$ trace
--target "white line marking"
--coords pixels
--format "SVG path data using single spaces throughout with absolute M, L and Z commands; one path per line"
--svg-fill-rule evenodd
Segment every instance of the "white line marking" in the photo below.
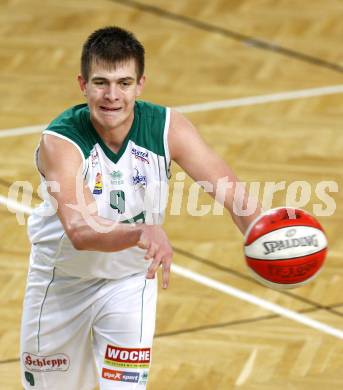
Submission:
M 341 339 L 343 339 L 343 331 L 332 327 L 324 323 L 312 319 L 306 316 L 293 311 L 276 304 L 255 296 L 226 284 L 220 282 L 175 264 L 172 264 L 172 270 L 173 272 L 183 277 L 194 281 L 201 284 L 239 299 L 263 308 L 290 319 L 313 328 Z M 4 205 L 11 211 L 18 211 L 27 214 L 32 214 L 33 210 L 31 207 L 23 205 L 15 201 L 0 195 L 0 204 Z
M 31 215 L 33 211 L 33 208 L 30 207 L 19 203 L 15 201 L 4 196 L 0 195 L 0 204 L 6 206 L 9 212 L 13 213 L 17 211 L 18 212 L 24 213 L 30 215 Z
M 214 289 L 265 309 L 290 319 L 341 339 L 343 339 L 343 331 L 332 327 L 324 323 L 317 321 L 298 313 L 243 291 L 200 274 L 180 266 L 173 264 L 172 267 L 172 271 L 181 276 L 194 281 L 198 283 Z M 11 211 L 18 211 L 27 214 L 32 214 L 33 210 L 31 207 L 23 205 L 15 201 L 0 195 L 0 204 L 4 205 Z
M 38 125 L 36 126 L 32 126 L 17 128 L 2 130 L 0 132 L 0 138 L 10 137 L 15 136 L 21 135 L 25 135 L 42 132 L 45 127 L 46 129 L 47 125 Z
M 281 101 L 320 96 L 343 93 L 343 85 L 333 85 L 324 87 L 314 88 L 292 91 L 283 92 L 272 94 L 254 96 L 234 99 L 230 99 L 218 101 L 180 106 L 173 107 L 179 112 L 188 113 L 214 110 L 233 107 L 237 107 L 268 103 Z M 20 128 L 6 129 L 0 131 L 0 138 L 37 133 L 41 132 L 48 125 L 38 125 L 36 126 L 24 127 Z
M 343 340 L 343 331 L 332 327 L 324 323 L 312 319 L 306 316 L 293 311 L 276 304 L 263 299 L 238 289 L 205 276 L 180 266 L 173 264 L 172 267 L 172 271 L 179 275 L 216 290 L 263 308 L 285 317 L 323 332 L 334 336 Z
M 196 104 L 175 107 L 175 109 L 181 112 L 187 113 L 220 109 L 232 107 L 237 107 L 268 103 L 273 102 L 320 96 L 326 95 L 343 93 L 343 85 L 334 85 L 336 86 L 331 86 L 307 89 L 292 91 L 278 93 L 265 95 L 261 95 L 242 98 L 233 99 L 218 101 Z
M 343 331 L 330 326 L 278 305 L 248 293 L 195 272 L 180 266 L 173 264 L 172 267 L 173 272 L 183 277 L 194 281 L 198 283 L 214 289 L 221 292 L 273 312 L 282 316 L 290 319 L 341 339 L 343 339 Z M 33 211 L 31 207 L 21 204 L 16 201 L 0 195 L 0 204 L 4 205 L 12 213 L 16 211 L 31 215 Z
M 244 384 L 250 375 L 251 375 L 256 358 L 257 354 L 257 348 L 255 348 L 250 355 L 243 368 L 240 374 L 235 383 L 236 386 L 240 386 Z

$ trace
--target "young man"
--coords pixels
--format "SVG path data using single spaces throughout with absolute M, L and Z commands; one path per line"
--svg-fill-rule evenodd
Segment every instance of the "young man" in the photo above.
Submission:
M 213 185 L 212 196 L 217 195 L 217 181 L 225 176 L 234 185 L 228 188 L 223 199 L 224 204 L 230 211 L 234 221 L 242 232 L 259 212 L 259 208 L 249 217 L 238 217 L 233 211 L 234 195 L 237 179 L 227 165 L 205 144 L 192 124 L 179 113 L 167 108 L 136 100 L 144 87 L 144 48 L 131 33 L 116 27 L 110 27 L 95 31 L 84 44 L 81 61 L 81 73 L 78 77 L 80 87 L 87 101 L 64 112 L 53 121 L 44 132 L 36 156 L 37 167 L 50 195 L 29 220 L 29 231 L 32 247 L 22 323 L 21 346 L 22 383 L 26 389 L 43 389 L 90 390 L 99 383 L 100 389 L 144 389 L 147 383 L 155 321 L 157 287 L 155 274 L 162 265 L 162 286 L 168 287 L 172 250 L 162 224 L 170 162 L 174 159 L 195 181 L 207 181 Z M 58 213 L 51 212 L 55 204 Z M 247 202 L 247 194 L 241 195 Z

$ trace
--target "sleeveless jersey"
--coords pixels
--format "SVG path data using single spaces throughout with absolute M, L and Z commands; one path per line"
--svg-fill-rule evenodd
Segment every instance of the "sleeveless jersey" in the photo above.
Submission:
M 96 202 L 99 216 L 115 221 L 127 223 L 162 223 L 167 200 L 170 159 L 167 140 L 170 112 L 168 108 L 141 101 L 135 101 L 133 123 L 119 151 L 115 153 L 109 149 L 92 125 L 88 106 L 83 104 L 72 107 L 52 121 L 43 134 L 51 134 L 72 143 L 82 156 L 83 164 L 82 175 Z M 68 274 L 80 277 L 94 277 L 112 279 L 117 279 L 146 271 L 150 264 L 144 259 L 145 251 L 137 247 L 130 248 L 116 252 L 82 251 L 75 249 L 66 234 L 62 224 L 53 208 L 54 199 L 48 196 L 29 218 L 28 232 L 32 245 L 33 257 L 60 268 Z M 42 176 L 41 181 L 46 184 Z

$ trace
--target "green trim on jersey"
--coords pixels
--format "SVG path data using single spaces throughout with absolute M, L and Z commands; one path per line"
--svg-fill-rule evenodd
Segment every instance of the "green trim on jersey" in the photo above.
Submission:
M 134 108 L 134 119 L 131 127 L 119 151 L 115 153 L 106 145 L 95 129 L 90 119 L 90 112 L 87 104 L 83 104 L 77 105 L 65 111 L 50 123 L 46 130 L 58 133 L 68 138 L 76 143 L 82 151 L 86 160 L 89 156 L 91 151 L 96 143 L 99 144 L 108 158 L 116 164 L 125 151 L 128 143 L 130 140 L 139 146 L 144 148 L 160 156 L 165 156 L 164 141 L 164 131 L 166 116 L 166 108 L 158 105 L 142 101 L 136 101 Z
M 123 223 L 127 223 L 131 224 L 139 222 L 140 223 L 145 223 L 145 213 L 143 210 L 141 213 L 133 217 L 123 221 L 120 222 Z
M 138 145 L 147 149 L 161 156 L 165 156 L 164 141 L 164 131 L 166 116 L 166 108 L 158 105 L 142 101 L 136 101 L 135 108 L 135 114 L 139 119 L 139 127 L 133 135 L 132 140 L 134 142 Z
M 73 106 L 73 107 L 63 112 L 49 124 L 46 130 L 51 131 L 64 136 L 75 142 L 79 146 L 83 153 L 85 158 L 89 157 L 90 153 L 97 141 L 92 132 L 91 132 L 87 123 L 88 122 L 87 117 L 88 106 L 84 104 Z

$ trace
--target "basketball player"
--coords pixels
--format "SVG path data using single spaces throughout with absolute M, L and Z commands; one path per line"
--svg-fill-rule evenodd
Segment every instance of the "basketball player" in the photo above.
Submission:
M 170 163 L 174 159 L 195 181 L 207 181 L 213 185 L 212 195 L 216 196 L 218 179 L 225 177 L 235 185 L 228 188 L 223 203 L 230 211 L 234 221 L 242 233 L 259 212 L 259 208 L 249 217 L 238 217 L 233 211 L 233 199 L 237 179 L 228 166 L 205 144 L 192 124 L 181 114 L 168 108 L 136 100 L 144 88 L 144 48 L 131 33 L 116 27 L 110 27 L 95 31 L 84 44 L 78 81 L 87 102 L 70 108 L 53 120 L 44 132 L 36 156 L 37 169 L 50 194 L 29 220 L 29 233 L 32 247 L 23 314 L 21 338 L 21 358 L 22 382 L 25 389 L 70 390 L 91 390 L 98 384 L 101 390 L 114 389 L 146 389 L 151 358 L 151 349 L 154 332 L 157 289 L 156 272 L 162 265 L 162 284 L 165 289 L 168 285 L 173 251 L 162 225 Z M 242 194 L 246 202 L 248 195 Z

